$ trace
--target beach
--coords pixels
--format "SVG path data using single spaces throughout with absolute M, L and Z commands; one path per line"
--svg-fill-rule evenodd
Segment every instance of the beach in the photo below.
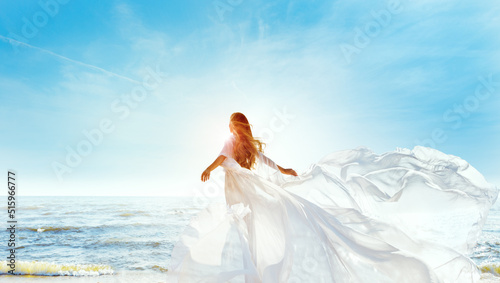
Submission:
M 5 282 L 166 282 L 170 255 L 179 235 L 190 221 L 202 208 L 206 202 L 195 201 L 191 198 L 153 197 L 22 197 L 19 203 L 16 237 L 16 271 L 20 275 L 7 275 L 8 269 L 6 260 L 2 261 L 0 280 Z M 491 210 L 478 243 L 470 257 L 483 272 L 481 282 L 500 282 L 500 205 L 496 204 Z M 0 233 L 1 239 L 6 239 L 8 229 Z M 8 255 L 6 250 L 3 259 Z

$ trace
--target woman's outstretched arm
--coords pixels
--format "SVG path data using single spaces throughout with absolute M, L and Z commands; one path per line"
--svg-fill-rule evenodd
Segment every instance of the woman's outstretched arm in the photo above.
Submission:
M 282 174 L 292 175 L 293 176 L 297 176 L 297 173 L 292 169 L 286 169 L 278 165 L 277 164 L 262 153 L 260 151 L 259 156 L 263 162 L 265 164 L 272 168 L 276 168 L 277 167 Z
M 280 171 L 281 173 L 294 176 L 298 176 L 296 172 L 292 169 L 290 168 L 286 169 L 281 167 L 282 166 L 276 165 Z
M 204 182 L 208 180 L 210 177 L 210 172 L 212 171 L 222 163 L 226 158 L 227 157 L 223 155 L 219 155 L 215 161 L 208 167 L 203 172 L 201 176 L 201 180 Z

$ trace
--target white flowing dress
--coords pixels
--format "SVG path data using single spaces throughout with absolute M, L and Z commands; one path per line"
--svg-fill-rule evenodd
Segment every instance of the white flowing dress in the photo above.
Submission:
M 327 156 L 298 177 L 283 178 L 275 163 L 263 154 L 259 155 L 256 171 L 243 168 L 232 158 L 234 137 L 226 142 L 220 154 L 227 157 L 221 166 L 225 169 L 225 195 L 227 205 L 210 205 L 191 221 L 173 251 L 166 282 L 406 282 L 477 282 L 480 276 L 477 266 L 464 255 L 470 252 L 478 238 L 490 207 L 496 201 L 498 189 L 485 181 L 482 175 L 462 159 L 426 147 L 416 147 L 412 150 L 403 149 L 377 156 L 365 147 L 337 152 Z

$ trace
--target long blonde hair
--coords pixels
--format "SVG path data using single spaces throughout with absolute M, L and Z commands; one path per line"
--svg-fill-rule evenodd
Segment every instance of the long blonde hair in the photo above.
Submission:
M 253 137 L 250 125 L 245 115 L 239 112 L 236 112 L 231 115 L 230 120 L 230 124 L 232 128 L 232 131 L 235 136 L 235 144 L 233 150 L 234 159 L 237 161 L 240 166 L 245 168 L 250 169 L 254 166 L 256 158 L 259 152 L 263 152 L 263 147 L 265 144 L 259 140 Z

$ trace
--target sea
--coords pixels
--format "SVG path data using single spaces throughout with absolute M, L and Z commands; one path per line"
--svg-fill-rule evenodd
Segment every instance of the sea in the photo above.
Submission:
M 190 220 L 194 216 L 210 202 L 223 202 L 223 199 L 203 200 L 187 197 L 75 197 L 71 196 L 45 197 L 26 196 L 19 198 L 16 205 L 15 232 L 8 229 L 10 225 L 6 206 L 2 207 L 0 218 L 4 227 L 0 232 L 0 282 L 13 282 L 40 281 L 50 278 L 48 282 L 66 280 L 82 282 L 167 282 L 166 274 L 171 253 L 180 235 Z M 469 256 L 483 272 L 483 282 L 500 282 L 500 205 L 498 201 L 491 209 L 479 240 L 474 250 Z M 15 238 L 15 275 L 9 275 L 8 256 L 12 257 L 8 245 L 13 233 Z

